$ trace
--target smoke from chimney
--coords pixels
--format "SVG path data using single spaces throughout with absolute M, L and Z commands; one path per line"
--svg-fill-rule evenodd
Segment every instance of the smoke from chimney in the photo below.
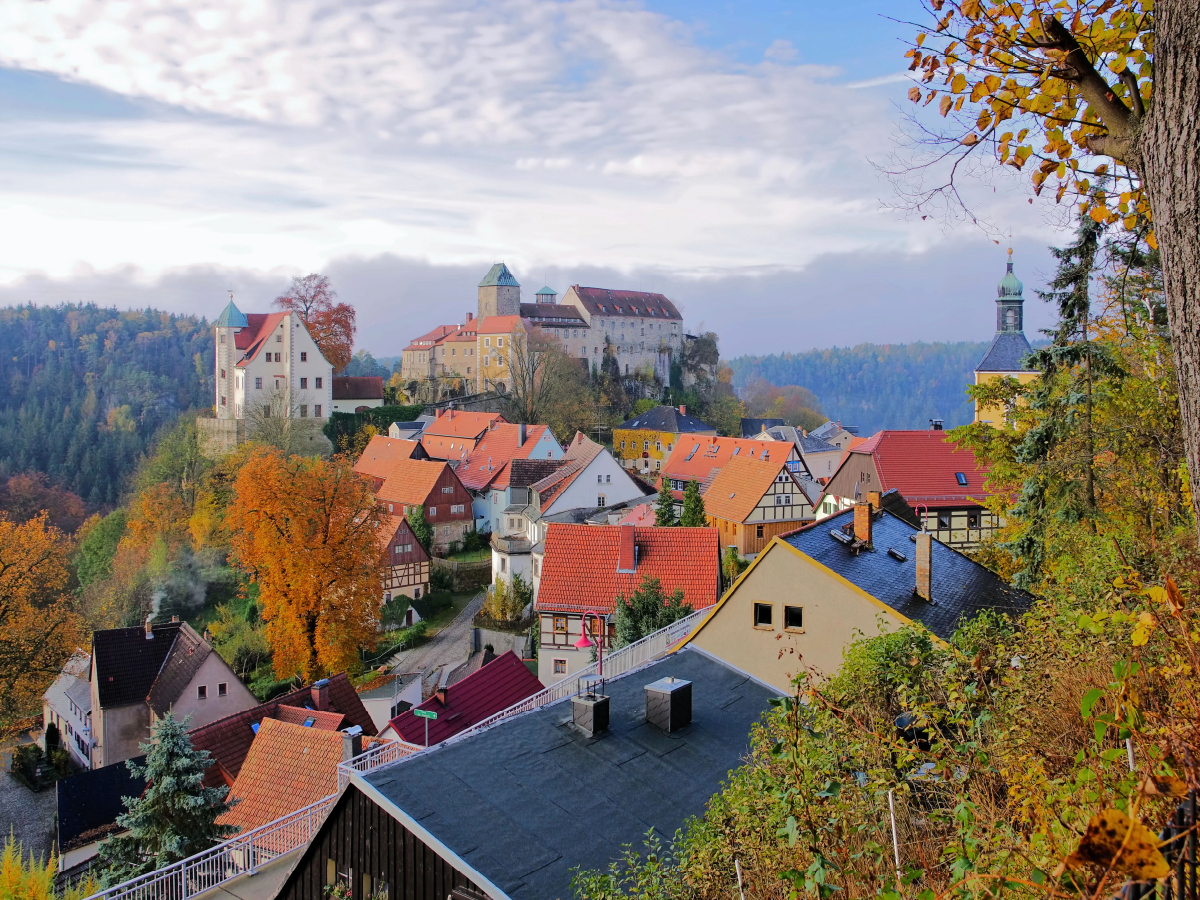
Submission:
M 153 640 L 152 623 L 154 617 L 153 613 L 148 615 L 145 621 L 144 626 L 145 638 L 148 640 Z

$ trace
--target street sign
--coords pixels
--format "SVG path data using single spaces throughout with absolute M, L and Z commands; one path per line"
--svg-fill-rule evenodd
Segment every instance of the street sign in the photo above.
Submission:
M 437 719 L 437 714 L 435 711 L 416 709 L 413 711 L 415 716 L 427 719 Z

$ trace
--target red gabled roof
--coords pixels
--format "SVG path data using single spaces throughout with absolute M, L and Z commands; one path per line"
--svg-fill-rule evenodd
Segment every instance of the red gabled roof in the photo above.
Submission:
M 673 303 L 662 294 L 623 290 L 613 290 L 575 285 L 571 287 L 587 309 L 592 315 L 652 317 L 660 318 L 682 320 L 681 315 Z
M 386 477 L 396 462 L 412 458 L 413 454 L 420 445 L 418 441 L 404 440 L 389 437 L 385 435 L 374 435 L 352 468 L 356 473 L 381 479 Z
M 687 434 L 682 434 L 662 469 L 664 475 L 673 479 L 685 481 L 695 480 L 703 486 L 705 481 L 715 476 L 714 470 L 719 469 L 731 458 L 744 457 L 759 460 L 767 459 L 770 463 L 786 462 L 796 445 L 790 441 L 761 440 Z M 682 493 L 675 491 L 678 498 Z
M 476 334 L 509 334 L 522 325 L 522 318 L 518 315 L 508 315 L 504 316 L 493 316 L 476 319 Z
M 603 614 L 614 611 L 617 594 L 630 595 L 639 588 L 644 577 L 658 577 L 668 597 L 676 588 L 683 588 L 685 601 L 697 610 L 717 602 L 720 548 L 718 530 L 713 528 L 605 526 L 550 523 L 547 528 L 536 607 L 540 610 L 578 612 L 592 609 Z M 633 542 L 636 549 L 636 566 L 630 571 L 621 571 L 621 535 L 626 530 L 633 531 Z
M 430 746 L 456 734 L 542 690 L 542 684 L 523 662 L 510 650 L 446 689 L 444 703 L 435 695 L 415 708 L 436 712 L 438 718 L 428 721 Z M 409 710 L 392 719 L 390 725 L 401 740 L 423 746 L 425 741 L 425 721 Z
M 430 436 L 477 439 L 493 425 L 507 422 L 500 413 L 471 412 L 452 410 L 445 410 L 423 428 L 422 436 Z
M 383 390 L 383 380 L 381 376 L 333 376 L 332 381 L 332 396 L 333 400 L 382 399 L 384 395 Z
M 256 357 L 263 347 L 268 343 L 267 338 L 274 333 L 278 326 L 290 313 L 284 312 L 265 314 L 258 314 L 254 313 L 245 315 L 250 326 L 238 331 L 235 336 L 235 348 L 245 351 L 235 365 L 242 366 Z
M 406 459 L 395 462 L 377 492 L 378 499 L 388 502 L 423 506 L 445 471 L 451 467 L 445 461 L 419 460 Z
M 428 350 L 439 341 L 459 328 L 457 325 L 441 325 L 430 332 L 414 339 L 408 346 L 403 349 L 407 350 Z
M 952 507 L 987 498 L 992 493 L 983 486 L 991 467 L 978 461 L 972 451 L 955 445 L 944 431 L 929 430 L 897 431 L 879 431 L 846 453 L 839 468 L 853 461 L 857 454 L 872 456 L 880 480 L 879 491 L 897 490 L 914 510 L 919 504 L 934 508 Z M 961 485 L 955 475 L 960 472 L 966 476 L 967 486 Z
M 412 556 L 405 559 L 403 563 L 429 561 L 428 553 L 416 538 L 407 520 L 403 516 L 389 515 L 383 519 L 383 525 L 378 534 L 379 544 L 389 564 L 392 564 L 392 555 L 389 548 L 395 544 L 400 542 L 413 544 Z
M 508 461 L 515 459 L 527 459 L 548 430 L 547 425 L 526 425 L 526 438 L 522 445 L 518 446 L 521 426 L 504 422 L 495 425 L 476 446 L 473 453 L 455 470 L 463 484 L 470 490 L 479 491 L 484 489 L 498 477 Z
M 311 718 L 312 724 L 304 726 L 329 731 L 336 731 L 342 728 L 345 717 L 340 712 L 315 710 L 281 704 L 276 710 L 272 718 L 282 722 L 298 725 L 305 725 Z

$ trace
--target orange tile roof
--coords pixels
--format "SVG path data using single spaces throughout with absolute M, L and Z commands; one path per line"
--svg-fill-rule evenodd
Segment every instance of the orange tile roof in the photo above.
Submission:
M 379 478 L 387 477 L 394 463 L 403 459 L 410 459 L 419 445 L 418 441 L 396 439 L 383 435 L 374 435 L 354 465 L 353 470 L 357 473 Z
M 523 323 L 520 315 L 508 315 L 506 316 L 495 316 L 485 317 L 477 320 L 476 330 L 478 334 L 508 334 Z
M 263 719 L 228 797 L 240 801 L 233 809 L 219 818 L 218 822 L 237 826 L 243 831 L 255 828 L 309 805 L 338 790 L 337 766 L 343 759 L 343 735 L 337 731 L 321 730 L 271 719 Z
M 452 325 L 442 325 L 428 333 L 412 340 L 412 342 L 404 350 L 428 350 L 435 344 L 456 330 L 460 326 Z
M 784 462 L 795 445 L 789 441 L 767 441 L 716 436 L 699 436 L 684 434 L 676 443 L 674 449 L 662 469 L 663 474 L 677 480 L 695 480 L 702 482 L 709 477 L 713 469 L 718 469 L 731 459 L 741 456 L 759 459 L 765 458 L 772 462 Z
M 591 609 L 603 614 L 613 612 L 617 594 L 629 595 L 640 587 L 644 577 L 658 577 L 667 596 L 677 588 L 683 588 L 685 601 L 697 609 L 716 603 L 718 589 L 720 548 L 718 530 L 713 528 L 605 526 L 552 523 L 547 528 L 536 608 L 547 611 L 580 612 Z M 622 529 L 633 529 L 636 548 L 636 568 L 629 572 L 617 571 Z
M 617 525 L 633 525 L 645 527 L 651 527 L 655 526 L 657 516 L 654 504 L 650 503 L 645 503 L 634 507 L 622 518 L 618 521 Z
M 235 348 L 246 351 L 236 363 L 235 367 L 242 367 L 248 362 L 256 357 L 266 343 L 266 338 L 270 336 L 289 313 L 283 312 L 266 314 L 248 314 L 247 319 L 251 327 L 239 331 L 235 337 Z
M 496 479 L 509 461 L 516 458 L 527 459 L 547 431 L 547 425 L 526 425 L 527 432 L 525 442 L 518 448 L 520 425 L 505 422 L 496 424 L 482 439 L 464 462 L 455 471 L 464 485 L 470 490 L 481 491 Z
M 334 711 L 323 711 L 284 705 L 280 705 L 272 718 L 290 724 L 303 725 L 311 717 L 314 721 L 311 726 L 304 726 L 329 731 L 335 731 L 341 728 L 345 718 L 342 713 Z
M 725 463 L 713 480 L 703 497 L 706 513 L 718 518 L 741 523 L 748 518 L 780 473 L 786 471 L 785 460 L 763 460 L 737 456 Z
M 377 492 L 378 497 L 381 501 L 414 505 L 424 505 L 440 477 L 448 467 L 448 463 L 441 461 L 418 460 L 406 459 L 394 463 Z
M 428 435 L 446 437 L 480 438 L 493 425 L 507 422 L 500 413 L 468 412 L 448 409 L 425 426 L 422 432 L 423 436 Z

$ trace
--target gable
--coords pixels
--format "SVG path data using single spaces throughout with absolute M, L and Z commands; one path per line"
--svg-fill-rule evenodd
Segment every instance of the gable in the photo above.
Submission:
M 840 498 L 853 499 L 857 488 L 860 496 L 865 497 L 868 492 L 885 490 L 880 484 L 880 479 L 874 459 L 869 453 L 855 452 L 847 452 L 842 462 L 828 482 L 825 488 L 825 494 Z

